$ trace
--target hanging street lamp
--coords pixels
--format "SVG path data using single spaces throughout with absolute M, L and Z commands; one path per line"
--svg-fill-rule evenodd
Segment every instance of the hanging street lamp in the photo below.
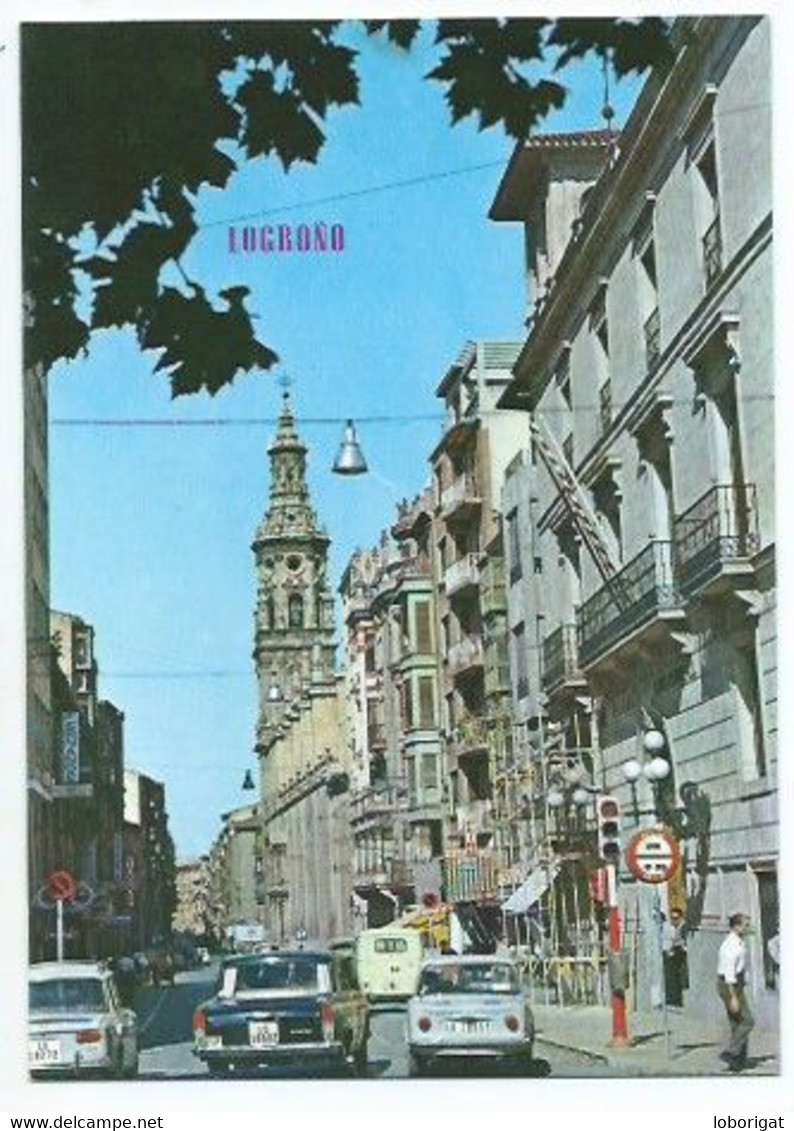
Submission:
M 334 473 L 346 476 L 354 476 L 368 472 L 368 466 L 357 438 L 354 422 L 348 418 L 345 426 L 343 438 L 332 469 Z

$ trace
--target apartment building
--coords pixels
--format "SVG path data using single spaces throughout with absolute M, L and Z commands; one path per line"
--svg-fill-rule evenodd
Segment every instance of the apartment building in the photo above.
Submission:
M 557 836 L 567 820 L 586 835 L 591 790 L 613 794 L 621 804 L 624 844 L 636 828 L 664 824 L 678 835 L 684 854 L 684 872 L 663 892 L 663 909 L 683 904 L 689 933 L 690 1001 L 707 1014 L 721 1009 L 713 990 L 716 953 L 730 913 L 743 910 L 752 917 L 752 990 L 756 1011 L 768 1024 L 777 1010 L 776 974 L 765 944 L 778 931 L 774 461 L 769 21 L 762 18 L 693 17 L 676 21 L 677 62 L 666 76 L 651 77 L 619 139 L 554 134 L 517 147 L 490 211 L 495 220 L 523 222 L 534 298 L 529 332 L 499 405 L 527 412 L 532 440 L 504 491 L 516 528 L 507 538 L 513 668 L 530 676 L 513 689 L 531 748 L 539 750 L 556 811 L 545 816 Z M 621 901 L 634 952 L 641 1005 L 661 998 L 656 891 L 627 874 L 621 877 Z M 566 167 L 573 151 L 599 151 L 603 166 L 572 188 Z M 529 571 L 537 580 L 529 591 L 518 582 Z
M 347 725 L 353 769 L 350 808 L 354 850 L 354 894 L 359 925 L 375 926 L 392 921 L 405 907 L 429 896 L 440 897 L 442 841 L 442 751 L 439 726 L 438 665 L 434 632 L 434 592 L 431 556 L 432 496 L 429 489 L 399 507 L 397 520 L 374 549 L 353 555 L 341 583 L 346 633 L 346 671 Z
M 510 692 L 501 513 L 501 485 L 507 465 L 529 443 L 525 414 L 496 407 L 507 386 L 520 346 L 514 343 L 468 343 L 435 390 L 446 406 L 445 432 L 431 455 L 434 495 L 433 540 L 442 724 L 445 742 L 445 772 L 449 785 L 445 854 L 445 892 L 449 899 L 496 904 L 500 886 L 493 814 L 494 778 L 505 756 L 510 732 Z

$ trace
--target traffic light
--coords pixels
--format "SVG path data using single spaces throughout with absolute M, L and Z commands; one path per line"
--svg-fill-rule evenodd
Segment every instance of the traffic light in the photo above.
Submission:
M 597 809 L 598 819 L 598 846 L 599 856 L 606 864 L 615 864 L 619 862 L 621 850 L 620 833 L 620 812 L 618 800 L 611 796 L 603 796 L 598 799 Z

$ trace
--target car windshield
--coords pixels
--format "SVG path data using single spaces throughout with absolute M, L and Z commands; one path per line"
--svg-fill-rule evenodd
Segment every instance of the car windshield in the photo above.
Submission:
M 260 961 L 240 963 L 236 967 L 235 990 L 253 990 L 314 989 L 318 988 L 318 969 L 320 965 L 317 959 L 308 958 L 297 958 L 263 957 Z
M 519 986 L 515 969 L 506 963 L 490 962 L 473 964 L 448 964 L 424 967 L 420 982 L 420 994 L 475 993 L 517 993 Z
M 50 980 L 31 982 L 29 986 L 29 1006 L 31 1010 L 88 1011 L 105 1010 L 105 999 L 102 981 L 97 978 L 55 978 Z

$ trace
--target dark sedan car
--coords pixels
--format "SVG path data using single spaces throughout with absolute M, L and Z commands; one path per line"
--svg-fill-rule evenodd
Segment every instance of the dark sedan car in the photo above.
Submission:
M 194 1014 L 194 1054 L 207 1064 L 212 1075 L 240 1074 L 251 1069 L 295 1069 L 312 1074 L 350 1069 L 362 1075 L 366 1070 L 369 1016 L 366 998 L 357 988 L 352 961 L 346 955 L 312 951 L 278 952 L 230 956 L 222 964 L 214 997 L 201 1005 Z

